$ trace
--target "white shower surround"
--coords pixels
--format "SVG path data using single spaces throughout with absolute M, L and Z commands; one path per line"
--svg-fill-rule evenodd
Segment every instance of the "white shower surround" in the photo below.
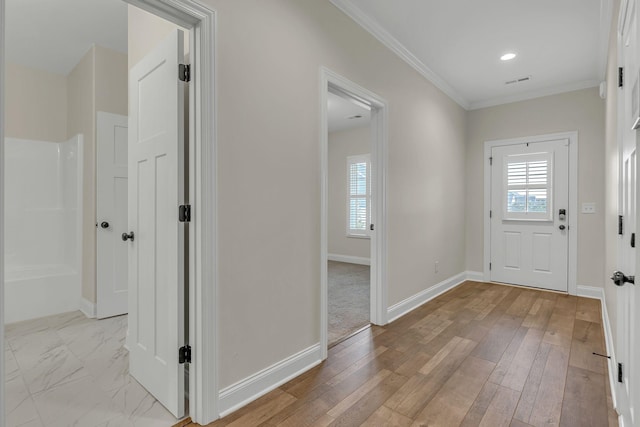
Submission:
M 5 324 L 74 310 L 79 308 L 81 297 L 81 258 L 80 254 L 82 238 L 82 173 L 83 139 L 80 134 L 65 142 L 60 143 L 9 138 L 5 138 L 5 297 Z

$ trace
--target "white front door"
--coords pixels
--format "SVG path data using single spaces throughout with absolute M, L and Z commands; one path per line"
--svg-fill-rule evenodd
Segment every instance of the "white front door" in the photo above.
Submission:
M 632 244 L 636 231 L 637 169 L 637 132 L 632 129 L 638 113 L 638 101 L 636 92 L 638 83 L 637 48 L 637 32 L 635 0 L 627 3 L 627 18 L 623 26 L 621 54 L 626 78 L 620 95 L 623 106 L 619 111 L 619 119 L 621 136 L 620 153 L 619 206 L 622 223 L 619 231 L 618 270 L 629 276 L 635 275 L 637 263 L 637 252 Z M 636 335 L 640 329 L 636 326 L 640 317 L 636 313 L 636 307 L 640 307 L 639 296 L 636 286 L 623 282 L 617 291 L 617 316 L 618 330 L 616 358 L 622 369 L 622 383 L 618 382 L 618 411 L 623 418 L 625 425 L 635 425 L 638 421 L 637 411 L 640 406 L 638 389 L 640 368 L 638 360 L 640 340 L 636 339 Z
M 97 263 L 96 267 L 97 285 L 97 318 L 104 318 L 127 313 L 128 297 L 128 261 L 127 246 L 121 241 L 121 234 L 128 229 L 127 211 L 128 143 L 128 117 L 102 112 L 98 112 L 97 117 L 96 162 L 97 214 Z
M 570 230 L 568 211 L 568 159 L 569 139 L 537 142 L 492 147 L 491 181 L 491 264 L 490 273 L 492 281 L 529 286 L 566 292 L 568 288 L 568 234 Z
M 179 64 L 183 59 L 183 32 L 176 30 L 158 46 L 129 71 L 129 234 L 127 242 L 129 249 L 129 327 L 130 373 L 160 402 L 177 417 L 184 416 L 185 400 L 185 385 L 184 364 L 179 364 L 179 348 L 185 344 L 185 243 L 185 225 L 179 221 L 179 205 L 184 204 L 184 83 L 179 80 Z

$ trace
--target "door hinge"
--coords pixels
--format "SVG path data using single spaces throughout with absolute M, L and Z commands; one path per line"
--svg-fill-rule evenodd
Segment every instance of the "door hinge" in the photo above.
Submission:
M 492 165 L 493 159 L 493 157 L 489 157 L 490 165 Z
M 191 209 L 190 211 L 191 206 L 189 205 L 180 205 L 179 208 L 179 221 L 182 222 L 190 222 L 191 220 Z
M 623 367 L 622 363 L 618 363 L 618 369 L 617 376 L 618 382 L 622 383 L 623 381 Z
M 623 217 L 624 216 L 620 215 L 618 217 L 618 235 L 623 235 Z
M 191 77 L 190 66 L 189 64 L 179 64 L 179 80 L 185 82 L 190 82 Z
M 618 87 L 621 88 L 624 86 L 624 71 L 623 67 L 619 67 L 618 70 Z
M 179 364 L 191 363 L 191 347 L 188 345 L 184 346 L 179 348 Z

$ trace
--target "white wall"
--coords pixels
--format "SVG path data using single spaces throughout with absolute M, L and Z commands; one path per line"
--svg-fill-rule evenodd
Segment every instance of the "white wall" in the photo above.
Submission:
M 348 156 L 364 154 L 369 154 L 371 147 L 371 131 L 369 126 L 328 133 L 328 166 L 329 170 L 328 183 L 328 254 L 356 257 L 370 259 L 370 239 L 347 237 L 346 229 L 347 225 L 347 189 L 348 185 L 347 160 Z
M 597 88 L 593 88 L 493 107 L 470 111 L 468 115 L 467 133 L 468 139 L 466 158 L 466 213 L 466 261 L 468 270 L 483 271 L 483 186 L 484 168 L 487 162 L 483 157 L 484 141 L 537 135 L 577 130 L 579 143 L 578 192 L 579 209 L 582 202 L 596 202 L 596 214 L 578 214 L 578 261 L 577 284 L 602 287 L 605 254 L 604 229 L 605 208 L 604 199 L 604 157 L 605 103 L 599 96 Z

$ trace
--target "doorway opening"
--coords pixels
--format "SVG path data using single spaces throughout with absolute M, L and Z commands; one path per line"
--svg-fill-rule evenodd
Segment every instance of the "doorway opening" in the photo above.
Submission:
M 321 325 L 320 336 L 323 359 L 327 357 L 327 347 L 371 324 L 382 325 L 387 323 L 386 253 L 386 221 L 387 103 L 377 95 L 323 67 L 321 71 L 321 168 L 322 172 L 321 235 Z
M 371 175 L 371 108 L 350 97 L 329 87 L 327 111 L 328 115 L 328 287 L 328 343 L 330 347 L 345 339 L 357 331 L 370 324 L 370 273 Z
M 189 182 L 194 184 L 188 190 L 190 201 L 199 201 L 191 215 L 195 217 L 188 227 L 189 238 L 184 240 L 192 256 L 187 264 L 189 288 L 185 295 L 193 307 L 184 323 L 193 326 L 188 329 L 189 342 L 202 344 L 196 348 L 195 357 L 196 363 L 191 364 L 192 379 L 188 386 L 190 414 L 195 422 L 206 423 L 217 418 L 217 398 L 211 390 L 216 390 L 215 361 L 215 327 L 203 332 L 201 327 L 203 318 L 208 325 L 214 324 L 215 308 L 215 277 L 213 273 L 216 261 L 214 236 L 215 232 L 215 164 L 214 160 L 215 146 L 213 127 L 214 119 L 213 82 L 214 11 L 190 0 L 175 2 L 159 0 L 131 0 L 137 5 L 156 16 L 168 19 L 172 23 L 187 29 L 190 36 L 190 57 L 196 64 L 192 71 L 193 78 L 189 87 L 190 96 L 187 102 L 191 113 L 185 123 L 190 133 L 188 154 L 184 159 L 184 163 L 189 165 Z M 43 322 L 34 321 L 38 326 L 11 327 L 13 333 L 36 332 L 44 324 L 50 339 L 63 341 L 67 338 L 81 346 L 86 337 L 85 321 L 101 325 L 101 332 L 117 351 L 127 350 L 120 344 L 126 330 L 126 321 L 123 329 L 120 316 L 102 321 L 79 318 L 80 312 L 71 315 L 61 314 L 54 319 L 48 318 Z M 0 334 L 0 380 L 8 379 L 8 366 L 12 360 L 4 350 L 8 349 L 3 328 Z M 0 417 L 4 417 L 11 409 L 11 396 L 0 386 Z M 89 211 L 90 220 L 81 220 L 86 235 L 88 221 L 93 234 L 97 228 L 108 228 L 111 224 L 99 227 L 103 221 L 96 225 L 97 217 L 85 207 L 85 213 Z M 81 309 L 91 315 L 96 306 L 83 304 L 79 293 L 72 298 L 76 309 Z M 4 252 L 5 242 L 3 225 L 5 214 L 3 205 L 0 201 L 0 234 L 1 238 L 0 255 Z M 0 31 L 4 40 L 5 30 L 5 0 L 0 0 Z M 88 120 L 94 123 L 93 128 L 82 132 L 96 138 L 95 122 L 98 110 L 93 109 Z M 104 326 L 104 322 L 117 323 L 121 339 L 108 336 L 113 328 Z M 4 139 L 7 121 L 0 120 L 0 149 L 4 150 Z M 4 104 L 8 86 L 2 78 L 0 82 L 0 104 Z M 66 416 L 73 416 L 74 411 L 73 404 L 56 408 Z M 68 329 L 62 338 L 58 329 L 72 326 L 81 335 L 75 339 Z M 81 365 L 78 372 L 84 375 L 77 382 L 88 380 L 90 368 Z M 77 396 L 93 399 L 97 394 L 84 390 Z M 0 50 L 0 67 L 4 71 L 5 47 Z M 27 390 L 28 394 L 43 393 L 38 398 L 44 398 L 48 390 L 37 390 Z M 59 386 L 72 386 L 75 381 L 63 379 Z M 0 294 L 4 294 L 5 282 L 4 277 L 0 282 Z M 20 340 L 18 336 L 16 343 L 21 342 L 27 346 L 34 340 Z M 185 381 L 178 381 L 177 387 L 185 389 Z M 4 319 L 5 307 L 0 307 L 0 318 Z M 64 12 L 71 17 L 75 17 L 76 10 Z M 166 349 L 171 355 L 178 354 L 172 347 Z M 200 263 L 201 256 L 207 256 L 208 263 Z M 87 184 L 84 192 L 96 191 Z M 90 264 L 85 262 L 81 265 L 86 272 Z M 30 13 L 42 14 L 42 10 L 32 9 Z M 113 95 L 106 87 L 106 99 Z M 98 413 L 106 407 L 97 404 Z M 100 368 L 95 367 L 96 376 L 100 375 Z M 84 363 L 79 356 L 74 362 Z M 64 399 L 60 401 L 71 402 L 75 399 Z M 92 185 L 95 181 L 95 175 L 91 175 Z M 85 158 L 94 158 L 90 152 Z M 114 1 L 127 9 L 127 5 Z M 0 196 L 6 191 L 4 184 Z M 208 284 L 203 291 L 203 281 Z M 33 384 L 37 384 L 38 379 L 34 378 Z M 124 26 L 126 35 L 126 13 Z M 108 410 L 114 409 L 107 403 Z M 79 108 L 89 112 L 89 108 Z M 125 89 L 127 79 L 125 70 Z M 0 171 L 6 169 L 2 164 Z M 0 261 L 4 264 L 4 255 Z M 78 320 L 82 325 L 74 324 Z M 127 104 L 125 99 L 125 114 Z M 69 354 L 75 354 L 69 349 Z

